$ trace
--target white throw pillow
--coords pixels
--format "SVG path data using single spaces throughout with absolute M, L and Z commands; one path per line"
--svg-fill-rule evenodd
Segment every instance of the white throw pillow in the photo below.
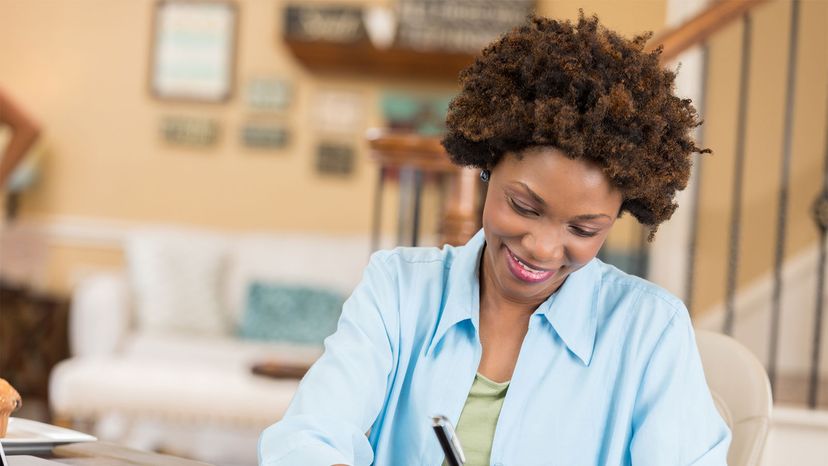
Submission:
M 226 240 L 216 235 L 184 230 L 142 230 L 130 234 L 127 243 L 127 262 L 135 298 L 137 327 L 141 331 L 157 334 L 225 335 L 230 333 L 231 327 L 222 296 L 223 283 L 227 265 L 229 247 Z

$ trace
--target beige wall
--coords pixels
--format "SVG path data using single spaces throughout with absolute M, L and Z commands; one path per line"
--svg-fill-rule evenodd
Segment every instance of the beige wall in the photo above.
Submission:
M 227 230 L 303 230 L 366 233 L 370 230 L 372 195 L 377 173 L 367 157 L 361 131 L 348 136 L 359 148 L 355 174 L 347 180 L 320 176 L 314 170 L 312 152 L 317 139 L 309 106 L 318 89 L 349 89 L 365 97 L 364 128 L 382 124 L 377 105 L 382 88 L 453 93 L 454 83 L 392 82 L 369 77 L 344 79 L 308 73 L 280 42 L 282 1 L 238 0 L 241 12 L 236 71 L 236 94 L 227 104 L 184 104 L 159 101 L 149 97 L 147 82 L 153 0 L 112 1 L 108 0 L 0 0 L 0 85 L 42 122 L 47 132 L 49 153 L 42 168 L 42 184 L 23 198 L 22 219 L 49 221 L 67 216 L 106 221 L 190 224 Z M 294 85 L 294 102 L 282 118 L 292 130 L 292 142 L 285 150 L 267 153 L 249 150 L 238 142 L 238 129 L 251 114 L 240 97 L 244 84 L 253 76 L 285 77 Z M 644 0 L 640 1 L 539 1 L 540 14 L 575 18 L 579 7 L 598 14 L 608 26 L 628 35 L 661 28 L 665 19 L 665 0 Z M 103 246 L 82 246 L 51 242 L 46 276 L 38 279 L 47 288 L 67 291 L 75 274 L 88 268 L 118 266 L 122 261 L 119 250 Z M 216 146 L 203 151 L 168 147 L 159 138 L 158 124 L 165 115 L 191 115 L 218 118 L 222 136 Z M 385 201 L 386 228 L 391 233 L 396 199 L 393 188 Z
M 779 178 L 783 140 L 786 78 L 790 27 L 790 2 L 773 1 L 756 9 L 754 14 L 746 134 L 744 183 L 739 255 L 738 284 L 744 285 L 769 272 L 773 265 L 777 222 Z M 740 22 L 715 36 L 711 43 L 707 106 L 705 113 L 704 144 L 714 151 L 714 155 L 704 158 L 695 296 L 696 310 L 703 310 L 724 299 L 727 268 L 733 173 L 735 157 L 739 63 L 742 29 Z M 793 257 L 815 243 L 817 231 L 810 216 L 810 206 L 820 189 L 824 162 L 828 68 L 828 2 L 805 0 L 801 5 L 792 153 L 786 257 Z
M 236 94 L 228 104 L 179 104 L 153 100 L 147 94 L 147 72 L 150 42 L 152 1 L 119 2 L 87 0 L 73 2 L 2 0 L 0 39 L 6 46 L 0 50 L 0 62 L 7 65 L 0 82 L 45 124 L 53 154 L 44 170 L 45 184 L 25 200 L 26 215 L 74 215 L 136 220 L 182 222 L 230 228 L 320 229 L 334 231 L 366 231 L 370 223 L 370 196 L 375 174 L 363 151 L 354 177 L 342 180 L 315 174 L 311 153 L 316 138 L 309 108 L 313 93 L 320 88 L 352 90 L 365 96 L 365 127 L 379 125 L 378 92 L 383 86 L 454 92 L 453 83 L 432 85 L 416 82 L 388 82 L 370 78 L 345 80 L 312 75 L 295 62 L 280 40 L 279 2 L 241 1 Z M 237 94 L 251 76 L 286 76 L 295 86 L 295 100 L 285 118 L 293 130 L 293 141 L 285 151 L 269 153 L 247 149 L 237 141 L 238 128 L 251 114 Z M 217 146 L 203 151 L 167 147 L 158 136 L 158 123 L 163 116 L 182 114 L 217 118 L 222 126 L 222 136 Z M 643 14 L 605 2 L 542 3 L 540 11 L 574 17 L 577 5 L 584 4 L 602 14 L 608 24 L 626 32 L 660 27 L 664 2 L 636 2 Z M 352 138 L 363 149 L 360 133 Z
M 356 91 L 365 97 L 365 126 L 377 124 L 375 84 L 370 82 L 340 81 L 327 82 L 310 77 L 290 57 L 278 38 L 277 3 L 258 1 L 242 2 L 237 60 L 237 93 L 228 104 L 182 104 L 157 101 L 147 95 L 147 74 L 153 1 L 112 2 L 108 1 L 4 1 L 0 39 L 5 44 L 21 44 L 0 50 L 0 62 L 15 65 L 2 74 L 2 83 L 45 124 L 53 154 L 45 168 L 43 186 L 25 200 L 25 214 L 38 216 L 71 215 L 145 221 L 187 223 L 228 228 L 276 228 L 362 231 L 369 222 L 366 200 L 370 198 L 372 172 L 363 157 L 353 177 L 345 180 L 315 175 L 311 153 L 315 136 L 307 107 L 311 94 L 321 86 Z M 293 141 L 285 150 L 271 153 L 249 150 L 238 142 L 238 128 L 251 115 L 238 95 L 250 76 L 284 76 L 295 85 L 295 100 L 284 117 L 293 131 Z M 205 151 L 167 147 L 157 135 L 161 117 L 180 114 L 218 118 L 222 133 L 218 145 Z M 342 204 L 353 205 L 355 209 L 341 209 Z M 359 134 L 351 137 L 361 145 Z

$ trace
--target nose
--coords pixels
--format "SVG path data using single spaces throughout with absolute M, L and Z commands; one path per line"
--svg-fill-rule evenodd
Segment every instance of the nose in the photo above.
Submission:
M 531 256 L 528 260 L 532 261 L 538 266 L 548 268 L 553 268 L 560 267 L 563 263 L 565 259 L 565 246 L 563 242 L 563 234 L 555 228 L 551 228 L 527 233 L 522 239 L 522 244 L 525 249 Z

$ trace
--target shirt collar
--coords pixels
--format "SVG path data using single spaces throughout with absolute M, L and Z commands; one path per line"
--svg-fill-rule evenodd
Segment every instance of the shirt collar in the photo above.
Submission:
M 569 350 L 577 356 L 585 365 L 589 365 L 592 357 L 597 331 L 598 312 L 597 307 L 598 296 L 601 286 L 601 262 L 597 258 L 592 260 L 583 267 L 570 275 L 556 293 L 539 306 L 535 314 L 543 314 Z
M 600 288 L 600 260 L 594 259 L 583 267 L 570 275 L 560 289 L 539 306 L 535 313 L 543 315 L 566 345 L 585 365 L 589 365 L 592 357 L 597 329 L 597 295 Z M 455 255 L 450 267 L 442 312 L 433 337 L 426 351 L 426 355 L 430 355 L 450 328 L 465 320 L 470 320 L 476 330 L 479 326 L 479 271 L 480 255 L 486 240 L 482 228 L 463 246 L 455 249 Z
M 464 246 L 454 249 L 455 254 L 450 266 L 449 274 L 445 289 L 442 310 L 434 335 L 426 351 L 426 355 L 430 355 L 449 329 L 463 321 L 470 319 L 476 330 L 478 328 L 479 318 L 479 267 L 480 257 L 485 241 L 484 233 L 481 228 Z

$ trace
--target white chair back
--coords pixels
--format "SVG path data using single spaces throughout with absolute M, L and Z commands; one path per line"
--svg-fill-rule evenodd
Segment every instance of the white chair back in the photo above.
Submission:
M 772 394 L 767 374 L 762 364 L 747 348 L 734 339 L 723 334 L 702 330 L 696 330 L 696 338 L 708 385 L 717 407 L 732 431 L 732 441 L 728 454 L 728 465 L 733 466 L 751 466 L 760 464 L 769 429 L 772 406 Z

